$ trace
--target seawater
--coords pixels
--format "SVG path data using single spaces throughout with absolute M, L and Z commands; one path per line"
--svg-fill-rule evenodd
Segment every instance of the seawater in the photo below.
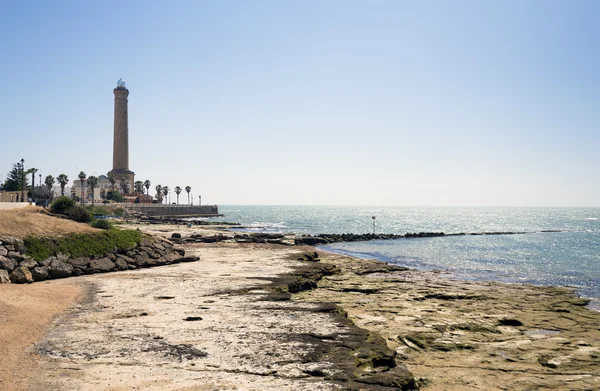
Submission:
M 366 258 L 371 258 L 422 270 L 442 269 L 452 273 L 455 278 L 576 287 L 580 295 L 592 299 L 591 308 L 600 309 L 600 208 L 449 208 L 330 206 L 221 206 L 220 210 L 224 215 L 220 220 L 242 223 L 247 231 L 314 234 L 323 233 L 367 233 L 373 231 L 373 221 L 377 233 L 436 232 L 455 233 L 507 231 L 527 233 L 515 235 L 460 236 L 343 243 L 322 246 L 324 250 Z M 561 232 L 542 232 L 555 230 Z

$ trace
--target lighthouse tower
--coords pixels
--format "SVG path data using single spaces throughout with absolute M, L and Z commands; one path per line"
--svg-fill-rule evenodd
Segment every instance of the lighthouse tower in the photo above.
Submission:
M 115 96 L 114 103 L 114 128 L 113 151 L 113 168 L 108 174 L 116 177 L 116 184 L 120 185 L 123 179 L 127 182 L 127 193 L 133 192 L 134 180 L 135 173 L 129 169 L 129 155 L 128 132 L 128 100 L 129 90 L 125 87 L 125 83 L 122 79 L 118 79 L 117 86 L 113 91 Z

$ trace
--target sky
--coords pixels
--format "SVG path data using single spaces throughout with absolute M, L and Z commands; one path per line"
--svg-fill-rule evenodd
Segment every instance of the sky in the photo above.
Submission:
M 464 206 L 600 206 L 600 23 L 600 1 L 376 1 L 333 0 L 273 1 L 21 1 L 0 1 L 0 181 L 15 163 L 24 157 L 26 167 L 37 167 L 42 175 L 66 173 L 72 181 L 82 169 L 89 175 L 100 175 L 112 169 L 114 86 L 121 77 L 129 90 L 129 129 L 130 167 L 138 180 L 150 180 L 154 185 L 190 187 L 195 198 L 202 194 L 203 204 Z

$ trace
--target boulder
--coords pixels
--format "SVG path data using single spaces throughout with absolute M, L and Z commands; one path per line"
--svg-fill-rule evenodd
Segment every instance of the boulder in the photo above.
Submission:
M 14 259 L 20 262 L 21 261 L 25 260 L 25 258 L 21 253 L 14 251 L 9 251 L 7 255 L 8 258 Z
M 56 259 L 51 262 L 49 266 L 49 274 L 54 278 L 65 278 L 71 276 L 73 270 L 73 266 L 60 260 Z
M 35 282 L 36 281 L 41 281 L 45 280 L 49 278 L 49 274 L 48 267 L 43 266 L 39 266 L 32 269 L 31 270 L 31 274 Z
M 6 256 L 8 254 L 8 250 L 4 247 L 0 245 L 0 256 Z
M 20 266 L 24 266 L 31 270 L 32 269 L 38 266 L 38 262 L 32 259 L 27 259 L 20 262 Z
M 179 259 L 179 262 L 194 262 L 200 260 L 200 257 L 198 256 L 193 255 L 189 255 L 184 257 L 183 257 Z
M 10 244 L 4 246 L 9 252 L 11 251 L 15 251 L 16 249 L 14 245 Z
M 89 258 L 83 257 L 80 257 L 72 259 L 67 262 L 76 268 L 84 269 L 88 267 L 90 261 Z
M 4 284 L 12 282 L 10 280 L 10 278 L 8 272 L 5 270 L 0 270 L 0 284 Z
M 132 264 L 134 265 L 136 264 L 136 260 L 128 256 L 124 255 L 118 255 L 117 260 L 120 259 L 128 263 L 128 264 Z
M 91 260 L 88 268 L 91 269 L 93 273 L 94 272 L 107 272 L 115 269 L 116 267 L 115 263 L 108 258 L 101 258 L 103 259 Z
M 107 258 L 111 259 L 109 260 L 115 261 L 117 259 L 117 255 L 113 253 L 109 253 L 107 256 Z
M 129 264 L 122 258 L 117 258 L 117 261 L 116 259 L 115 264 L 119 270 L 125 270 L 129 269 Z
M 9 273 L 13 271 L 18 265 L 17 261 L 14 260 L 0 255 L 0 269 L 4 269 Z
M 28 268 L 27 268 L 23 266 L 18 266 L 20 267 L 15 268 L 9 277 L 12 283 L 31 283 L 34 281 L 32 277 L 32 275 Z
M 57 258 L 53 256 L 52 256 L 38 262 L 41 266 L 49 266 L 53 260 L 57 260 Z

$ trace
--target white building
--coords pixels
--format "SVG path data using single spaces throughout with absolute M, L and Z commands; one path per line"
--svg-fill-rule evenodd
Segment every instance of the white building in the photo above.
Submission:
M 101 202 L 105 200 L 106 194 L 108 191 L 113 189 L 111 184 L 106 175 L 99 175 L 98 178 L 97 184 L 94 190 L 93 198 L 94 202 Z M 73 181 L 73 185 L 71 188 L 71 194 L 72 198 L 78 197 L 81 198 L 82 196 L 82 187 L 81 180 L 77 179 L 78 180 Z M 92 196 L 90 187 L 87 179 L 83 181 L 83 194 L 84 202 L 88 203 L 92 203 Z M 119 190 L 118 184 L 115 183 L 114 189 Z

